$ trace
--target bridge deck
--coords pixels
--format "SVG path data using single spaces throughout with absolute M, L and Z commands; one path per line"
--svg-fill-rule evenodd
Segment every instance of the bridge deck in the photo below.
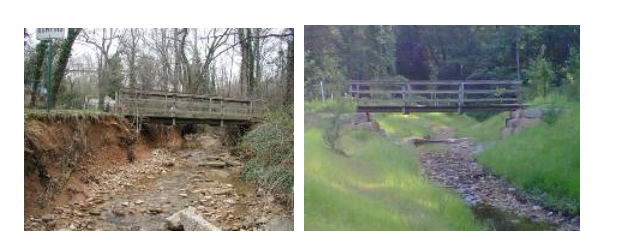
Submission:
M 260 110 L 260 103 L 244 99 L 225 98 L 217 96 L 198 95 L 183 93 L 174 93 L 151 91 L 145 91 L 134 89 L 122 88 L 118 94 L 117 101 L 117 111 L 122 115 L 130 118 L 139 119 L 143 122 L 148 123 L 173 124 L 240 124 L 251 123 L 259 118 Z
M 350 95 L 357 100 L 357 111 L 370 113 L 375 112 L 401 112 L 405 113 L 418 112 L 447 112 L 467 110 L 514 110 L 522 107 L 520 95 L 521 81 L 486 81 L 481 81 L 348 81 Z

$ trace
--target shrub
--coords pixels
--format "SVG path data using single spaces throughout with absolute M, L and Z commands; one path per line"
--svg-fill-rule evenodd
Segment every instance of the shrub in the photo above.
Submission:
M 244 180 L 253 181 L 258 185 L 287 200 L 287 203 L 292 205 L 293 171 L 294 154 L 293 127 L 293 116 L 285 109 L 276 111 L 268 115 L 265 121 L 255 127 L 242 138 L 237 150 L 247 161 L 242 177 Z

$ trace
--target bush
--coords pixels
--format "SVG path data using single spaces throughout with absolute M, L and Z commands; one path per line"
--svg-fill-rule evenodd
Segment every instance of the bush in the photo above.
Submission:
M 333 109 L 333 114 L 328 124 L 324 129 L 323 138 L 325 146 L 336 152 L 341 152 L 337 146 L 337 142 L 340 137 L 341 121 L 341 115 L 345 113 L 346 107 L 346 102 L 343 100 L 337 100 Z
M 293 197 L 292 192 L 294 180 L 293 175 L 294 150 L 293 131 L 294 126 L 292 115 L 285 109 L 270 113 L 264 122 L 256 126 L 242 138 L 237 150 L 247 161 L 242 177 L 244 180 L 253 181 L 258 185 L 282 197 L 286 196 L 289 204 L 292 204 Z

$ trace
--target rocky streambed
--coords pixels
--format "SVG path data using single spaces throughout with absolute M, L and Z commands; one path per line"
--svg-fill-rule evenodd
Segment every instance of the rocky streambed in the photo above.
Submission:
M 239 177 L 244 165 L 236 157 L 230 155 L 217 136 L 210 133 L 191 135 L 187 140 L 190 146 L 177 151 L 172 151 L 165 149 L 154 149 L 146 159 L 110 168 L 101 175 L 85 180 L 85 187 L 79 192 L 85 196 L 77 196 L 74 200 L 33 215 L 25 216 L 24 225 L 25 230 L 168 230 L 168 219 L 177 212 L 191 208 L 195 215 L 221 230 L 293 230 L 293 212 L 280 203 L 270 194 L 247 183 L 242 182 Z
M 507 181 L 489 172 L 476 162 L 474 155 L 478 147 L 471 139 L 449 140 L 454 134 L 452 130 L 443 129 L 431 141 L 437 141 L 433 147 L 421 148 L 419 152 L 421 168 L 427 178 L 440 185 L 457 191 L 472 208 L 476 217 L 481 220 L 493 230 L 580 230 L 580 216 L 568 216 L 560 212 L 555 211 L 543 206 L 540 202 L 528 197 Z

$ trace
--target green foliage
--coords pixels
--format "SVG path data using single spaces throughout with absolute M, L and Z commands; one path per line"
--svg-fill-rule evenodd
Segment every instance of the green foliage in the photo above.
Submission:
M 570 97 L 574 100 L 580 101 L 580 55 L 578 50 L 572 47 L 569 52 L 569 56 L 568 63 L 565 69 L 566 75 L 566 86 Z
M 333 100 L 329 100 L 325 102 L 305 102 L 305 113 L 332 113 L 337 112 L 337 109 L 339 109 L 341 113 L 352 113 L 356 111 L 356 103 L 348 99 L 337 99 Z
M 560 115 L 561 114 L 559 109 L 555 108 L 551 108 L 553 109 L 547 109 L 542 116 L 541 119 L 542 120 L 546 123 L 550 125 L 553 125 L 558 119 Z
M 396 140 L 400 140 L 406 137 L 415 136 L 419 137 L 432 136 L 436 135 L 438 130 L 445 128 L 454 130 L 457 134 L 456 137 L 471 137 L 475 139 L 479 142 L 491 142 L 499 139 L 500 132 L 504 125 L 504 121 L 507 114 L 506 112 L 501 112 L 491 116 L 487 119 L 479 122 L 474 118 L 465 114 L 461 115 L 453 113 L 425 113 L 405 115 L 395 114 L 380 114 L 375 116 L 375 120 L 379 123 L 381 128 L 391 137 Z
M 335 104 L 333 114 L 329 122 L 324 129 L 323 137 L 325 146 L 334 151 L 338 152 L 342 151 L 338 148 L 337 141 L 340 137 L 341 123 L 341 117 L 344 113 L 346 105 L 346 100 L 338 99 Z
M 466 111 L 462 113 L 474 119 L 479 122 L 485 121 L 486 120 L 500 113 L 499 111 Z
M 305 150 L 304 161 L 305 165 L 304 218 L 306 230 L 478 230 L 485 229 L 472 216 L 470 210 L 457 195 L 450 191 L 437 187 L 419 176 L 419 160 L 411 147 L 399 146 L 372 132 L 365 131 L 349 132 L 341 137 L 341 143 L 350 157 L 349 158 L 323 147 L 322 132 L 319 128 L 307 128 L 305 132 Z
M 290 112 L 282 110 L 278 110 L 273 113 L 268 115 L 264 122 L 253 129 L 243 137 L 238 147 L 238 151 L 248 160 L 243 173 L 243 178 L 247 180 L 251 180 L 255 182 L 259 185 L 271 191 L 284 194 L 291 194 L 293 186 L 293 167 L 294 155 L 293 128 L 294 130 L 293 118 Z
M 563 111 L 559 118 L 550 125 L 546 123 L 532 127 L 499 142 L 493 147 L 479 154 L 477 158 L 479 162 L 496 173 L 508 179 L 528 192 L 540 198 L 550 206 L 575 213 L 579 213 L 580 204 L 580 114 L 579 103 L 573 103 L 563 107 Z
M 580 41 L 580 26 L 572 25 L 515 26 L 481 25 L 463 26 L 459 25 L 441 26 L 419 25 L 415 26 L 305 26 L 305 37 L 305 80 L 307 84 L 307 97 L 312 101 L 311 94 L 318 92 L 317 86 L 321 78 L 334 84 L 341 81 L 335 81 L 340 74 L 346 79 L 356 79 L 371 80 L 386 79 L 390 76 L 401 75 L 411 80 L 459 80 L 510 79 L 529 80 L 533 88 L 529 98 L 546 95 L 550 87 L 570 86 L 574 95 L 578 68 Z
M 530 63 L 529 67 L 526 71 L 528 78 L 528 82 L 531 88 L 530 97 L 546 97 L 549 91 L 550 86 L 555 79 L 554 67 L 544 56 L 545 47 L 543 45 L 540 55 Z

